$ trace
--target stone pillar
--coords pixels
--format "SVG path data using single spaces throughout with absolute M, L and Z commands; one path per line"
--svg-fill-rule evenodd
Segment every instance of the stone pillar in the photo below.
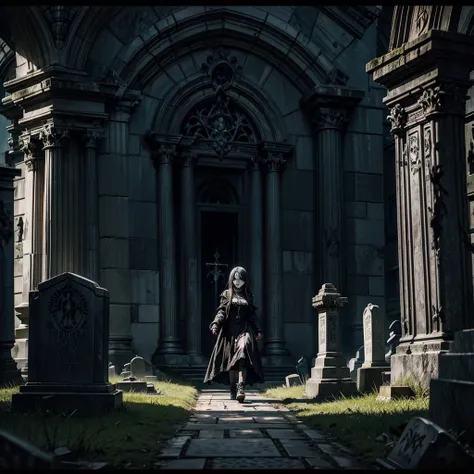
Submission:
M 250 283 L 254 298 L 254 303 L 259 310 L 259 314 L 262 320 L 261 322 L 263 329 L 265 335 L 266 331 L 265 322 L 263 319 L 264 312 L 263 303 L 263 207 L 262 184 L 262 177 L 259 158 L 256 157 L 251 160 L 250 167 L 250 198 L 249 202 L 250 212 L 250 263 L 249 267 L 250 275 Z
M 280 173 L 283 169 L 286 161 L 283 153 L 277 147 L 265 146 L 265 155 L 262 160 L 266 172 L 265 181 L 266 186 L 265 227 L 266 293 L 266 333 L 265 338 L 266 356 L 272 358 L 278 364 L 280 358 L 289 354 L 285 346 L 284 335 L 284 324 L 282 308 L 282 260 L 281 237 L 281 190 Z
M 85 254 L 85 269 L 84 276 L 95 282 L 99 282 L 99 264 L 98 260 L 99 242 L 99 233 L 98 229 L 99 223 L 98 198 L 98 159 L 97 148 L 99 140 L 103 137 L 99 131 L 87 131 L 84 136 L 85 144 L 85 163 L 84 170 L 86 178 L 85 183 L 85 194 L 84 192 L 86 215 L 86 231 Z
M 181 153 L 182 170 L 181 171 L 181 205 L 182 219 L 184 271 L 185 309 L 187 329 L 187 352 L 191 359 L 198 359 L 201 354 L 201 324 L 199 307 L 198 288 L 198 249 L 196 235 L 197 229 L 194 167 L 197 160 L 197 155 L 186 151 Z
M 174 355 L 182 354 L 182 347 L 179 339 L 177 306 L 176 263 L 174 222 L 173 187 L 173 172 L 172 165 L 176 155 L 176 145 L 161 144 L 153 154 L 153 158 L 157 171 L 157 185 L 159 256 L 160 306 L 160 339 L 158 348 L 153 357 L 153 363 L 158 366 L 161 362 L 172 363 Z
M 367 71 L 373 73 L 374 79 L 388 88 L 388 94 L 384 100 L 390 110 L 389 117 L 395 137 L 396 180 L 402 335 L 396 354 L 392 356 L 391 377 L 392 385 L 411 375 L 427 389 L 430 378 L 437 378 L 439 354 L 448 350 L 455 331 L 473 327 L 473 307 L 471 258 L 466 243 L 469 226 L 467 205 L 465 135 L 464 124 L 466 93 L 471 84 L 469 78 L 474 58 L 474 39 L 463 35 L 433 30 L 407 43 L 402 47 L 368 64 Z
M 53 124 L 46 124 L 41 132 L 40 137 L 43 141 L 45 154 L 44 216 L 42 280 L 45 280 L 65 272 L 71 272 L 82 275 L 84 271 L 85 251 L 85 216 L 83 185 L 84 172 L 79 154 L 72 151 L 71 147 L 66 147 L 69 143 L 69 131 L 56 128 Z
M 34 139 L 28 134 L 20 138 L 21 149 L 24 153 L 25 171 L 25 205 L 23 241 L 23 262 L 22 271 L 23 275 L 22 302 L 15 308 L 22 323 L 15 329 L 16 351 L 16 359 L 18 367 L 26 372 L 28 363 L 29 292 L 36 289 L 41 280 L 42 272 L 43 228 L 44 223 L 43 214 L 44 186 L 44 158 L 39 141 Z
M 20 170 L 3 166 L 0 166 L 0 386 L 9 383 L 17 383 L 21 382 L 21 375 L 14 360 L 12 359 L 11 351 L 14 345 L 14 299 L 13 276 L 13 248 L 14 244 L 13 221 L 13 179 L 20 174 Z
M 313 299 L 313 306 L 318 312 L 318 335 L 319 347 L 318 354 L 311 372 L 311 377 L 307 382 L 304 397 L 321 400 L 342 394 L 346 396 L 356 393 L 356 384 L 351 378 L 345 357 L 340 353 L 339 316 L 340 308 L 347 303 L 347 298 L 340 295 L 332 283 L 325 283 Z

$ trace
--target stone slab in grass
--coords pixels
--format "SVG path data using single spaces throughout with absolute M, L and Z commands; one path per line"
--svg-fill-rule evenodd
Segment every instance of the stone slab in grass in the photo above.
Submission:
M 270 439 L 221 439 L 217 440 L 207 439 L 192 439 L 185 455 L 187 457 L 202 457 L 206 458 L 221 457 L 238 457 L 243 456 L 248 458 L 255 457 L 259 458 L 266 457 L 280 457 L 279 451 Z

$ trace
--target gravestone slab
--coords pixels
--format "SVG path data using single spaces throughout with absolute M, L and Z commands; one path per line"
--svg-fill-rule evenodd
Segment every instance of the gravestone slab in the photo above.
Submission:
M 297 374 L 292 374 L 285 377 L 286 386 L 289 387 L 302 385 L 302 383 L 299 375 Z
M 109 297 L 107 290 L 100 288 L 98 284 L 78 275 L 70 273 L 64 273 L 37 285 L 39 290 L 30 292 L 30 330 L 28 372 L 28 382 L 12 395 L 12 411 L 48 410 L 53 411 L 77 410 L 81 413 L 102 412 L 118 408 L 122 405 L 123 392 L 115 390 L 108 380 Z
M 385 360 L 384 345 L 384 323 L 382 314 L 378 306 L 370 303 L 365 309 L 363 315 L 364 339 L 364 353 L 365 359 L 362 367 L 357 370 L 357 387 L 360 392 L 378 390 L 383 384 L 382 373 L 387 370 L 388 365 Z
M 144 359 L 141 357 L 137 356 L 132 359 L 130 363 L 130 375 L 138 379 L 142 379 L 145 377 L 146 371 L 146 365 Z
M 364 346 L 361 346 L 357 352 L 354 358 L 350 359 L 348 365 L 350 373 L 351 379 L 355 381 L 357 380 L 357 371 L 362 365 L 364 361 Z
M 326 282 L 313 299 L 313 306 L 318 312 L 319 350 L 314 366 L 311 371 L 311 377 L 307 382 L 303 397 L 318 400 L 332 398 L 341 394 L 351 395 L 356 393 L 356 383 L 351 380 L 345 357 L 340 353 L 339 328 L 339 309 L 347 302 L 347 298 L 340 295 L 332 284 Z
M 406 427 L 396 445 L 388 457 L 387 462 L 397 469 L 447 469 L 451 470 L 458 469 L 466 469 L 473 466 L 474 458 L 466 453 L 460 444 L 456 442 L 454 438 L 435 424 L 423 418 L 417 417 L 411 420 Z

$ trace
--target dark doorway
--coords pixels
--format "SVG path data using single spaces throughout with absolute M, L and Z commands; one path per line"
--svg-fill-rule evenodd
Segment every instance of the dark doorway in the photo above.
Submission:
M 234 212 L 201 211 L 201 277 L 202 309 L 201 313 L 202 321 L 202 351 L 205 356 L 209 356 L 212 352 L 215 337 L 210 333 L 209 326 L 216 313 L 219 300 L 219 296 L 226 286 L 228 275 L 238 258 L 238 214 Z M 213 263 L 219 263 L 226 266 L 217 267 L 222 273 L 215 285 L 212 272 L 216 268 Z

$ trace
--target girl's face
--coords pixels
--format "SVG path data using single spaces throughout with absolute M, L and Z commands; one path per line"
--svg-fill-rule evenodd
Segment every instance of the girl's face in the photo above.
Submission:
M 233 286 L 238 289 L 240 289 L 245 285 L 245 281 L 242 280 L 239 272 L 236 272 L 234 276 L 233 282 Z

